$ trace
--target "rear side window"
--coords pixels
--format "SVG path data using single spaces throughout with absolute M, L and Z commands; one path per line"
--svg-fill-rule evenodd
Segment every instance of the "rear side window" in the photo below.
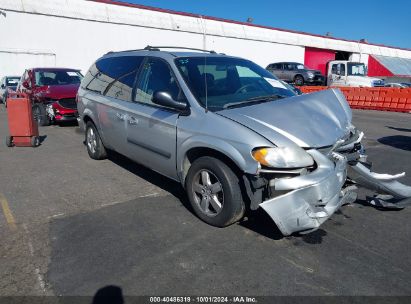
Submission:
M 285 66 L 285 70 L 291 70 L 289 71 L 295 70 L 295 65 L 290 63 L 288 64 L 283 65 Z
M 83 88 L 111 97 L 127 101 L 131 101 L 132 91 L 133 85 L 140 66 L 144 57 L 140 56 L 123 56 L 119 57 L 104 58 L 97 61 L 89 70 L 82 83 Z

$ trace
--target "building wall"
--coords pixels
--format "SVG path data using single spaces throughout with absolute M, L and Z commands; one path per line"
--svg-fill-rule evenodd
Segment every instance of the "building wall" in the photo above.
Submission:
M 23 13 L 10 11 L 5 18 L 0 18 L 0 27 L 5 27 L 13 29 L 13 35 L 8 36 L 7 40 L 0 40 L 0 62 L 4 62 L 0 70 L 0 75 L 13 74 L 18 75 L 24 73 L 24 68 L 41 65 L 78 68 L 85 72 L 94 61 L 99 57 L 110 51 L 144 48 L 148 45 L 181 46 L 212 49 L 230 55 L 248 58 L 265 67 L 271 62 L 289 60 L 302 62 L 304 57 L 304 47 L 269 42 L 231 38 L 194 33 L 103 22 L 95 22 L 87 20 L 62 18 L 62 17 Z M 45 55 L 27 56 L 19 60 L 7 60 L 1 52 L 3 50 L 31 53 L 55 54 L 52 61 L 46 60 Z
M 56 55 L 52 53 L 36 52 L 28 52 L 20 50 L 16 50 L 4 50 L 0 51 L 0 76 L 21 76 L 23 72 L 27 67 L 27 63 L 33 66 L 48 66 L 54 67 L 56 64 Z
M 353 62 L 361 62 L 367 65 L 368 63 L 369 54 L 361 53 L 354 53 L 350 56 L 349 60 Z

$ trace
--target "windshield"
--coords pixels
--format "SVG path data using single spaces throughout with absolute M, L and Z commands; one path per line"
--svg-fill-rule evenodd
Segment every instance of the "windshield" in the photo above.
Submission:
M 10 86 L 12 87 L 17 86 L 18 83 L 20 79 L 20 77 L 7 77 L 6 80 L 6 86 Z
M 349 63 L 347 64 L 348 68 L 348 75 L 351 76 L 366 76 L 366 69 L 364 64 L 362 63 Z
M 265 101 L 292 96 L 296 95 L 270 73 L 261 67 L 250 61 L 242 59 L 222 57 L 188 57 L 186 58 L 177 58 L 175 61 L 179 70 L 189 87 L 191 91 L 202 105 L 212 111 L 217 111 L 234 106 L 244 106 L 250 103 Z
M 56 85 L 61 85 L 76 84 L 81 82 L 82 76 L 80 72 L 76 71 L 53 70 L 49 71 L 44 70 L 40 70 L 35 72 L 35 82 L 36 86 L 43 86 L 47 85 L 51 86 Z

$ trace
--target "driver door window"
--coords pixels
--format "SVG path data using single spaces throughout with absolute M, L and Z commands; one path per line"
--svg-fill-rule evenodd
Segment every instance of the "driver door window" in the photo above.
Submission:
M 345 76 L 345 64 L 333 64 L 332 66 L 332 70 L 331 73 L 335 75 Z
M 152 98 L 155 93 L 160 91 L 169 93 L 174 100 L 180 101 L 184 101 L 185 99 L 181 89 L 179 87 L 176 80 L 167 63 L 160 59 L 156 58 L 149 58 L 144 64 L 141 71 L 139 79 L 137 85 L 134 100 L 136 102 L 143 103 L 153 105 Z

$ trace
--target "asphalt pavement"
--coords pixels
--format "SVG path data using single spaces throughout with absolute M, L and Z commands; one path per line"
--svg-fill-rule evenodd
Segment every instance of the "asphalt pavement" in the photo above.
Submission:
M 345 206 L 316 232 L 302 236 L 283 237 L 267 215 L 262 211 L 252 213 L 242 222 L 226 228 L 214 228 L 204 223 L 192 214 L 180 185 L 117 154 L 112 154 L 109 160 L 97 161 L 90 159 L 83 144 L 84 136 L 76 125 L 41 127 L 42 143 L 38 148 L 7 148 L 3 142 L 0 146 L 0 200 L 2 204 L 0 215 L 0 295 L 93 295 L 101 288 L 108 285 L 120 286 L 124 295 L 238 295 L 262 296 L 283 295 L 411 295 L 411 207 L 397 211 L 382 211 L 367 205 L 363 199 L 367 192 L 361 189 L 359 200 L 354 204 Z M 401 181 L 411 184 L 411 114 L 354 110 L 354 124 L 366 132 L 365 145 L 376 172 L 396 173 L 405 171 L 408 175 Z M 7 134 L 6 112 L 0 105 L 0 139 Z

